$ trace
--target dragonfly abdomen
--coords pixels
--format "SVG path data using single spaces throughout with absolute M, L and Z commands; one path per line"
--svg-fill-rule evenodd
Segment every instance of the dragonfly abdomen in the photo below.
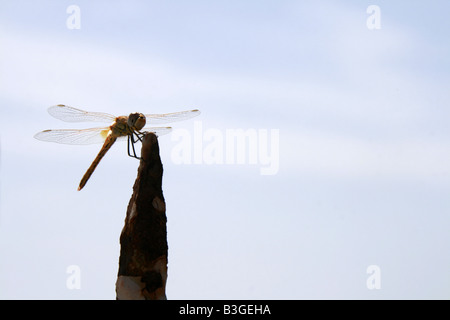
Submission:
M 98 154 L 84 175 L 80 182 L 78 189 L 79 192 L 85 185 L 94 171 L 98 164 L 117 139 L 118 138 L 114 136 L 110 134 L 110 135 L 107 136 L 106 140 Z

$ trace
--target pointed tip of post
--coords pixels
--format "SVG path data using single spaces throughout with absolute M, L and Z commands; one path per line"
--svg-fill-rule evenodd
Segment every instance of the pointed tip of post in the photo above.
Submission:
M 157 136 L 154 133 L 150 132 L 146 133 L 142 141 L 141 158 L 145 160 L 150 160 L 152 156 L 152 154 L 157 154 L 159 157 L 159 148 Z

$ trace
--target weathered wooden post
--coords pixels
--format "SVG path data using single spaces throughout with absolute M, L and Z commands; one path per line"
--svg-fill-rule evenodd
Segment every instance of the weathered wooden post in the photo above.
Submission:
M 118 278 L 116 284 L 116 299 L 120 300 L 131 299 L 145 299 L 149 300 L 166 299 L 165 289 L 167 277 L 167 257 L 168 251 L 165 206 L 165 202 L 162 191 L 162 182 L 163 168 L 160 157 L 158 141 L 156 135 L 148 132 L 143 138 L 140 163 L 136 180 L 133 189 L 133 194 L 128 205 L 125 224 L 120 237 L 120 252 Z

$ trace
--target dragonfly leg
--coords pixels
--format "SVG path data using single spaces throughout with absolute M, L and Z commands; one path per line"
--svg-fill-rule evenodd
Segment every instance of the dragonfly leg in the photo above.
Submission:
M 128 146 L 127 150 L 130 157 L 137 158 L 135 159 L 141 160 L 141 158 L 137 156 L 134 145 L 137 141 L 136 142 L 133 136 L 134 135 L 129 135 L 127 140 Z M 131 144 L 132 154 L 130 151 L 130 146 Z
M 139 141 L 142 142 L 144 137 L 146 133 L 145 132 L 143 133 L 136 130 L 135 130 L 129 135 L 128 136 L 128 155 L 139 160 L 142 160 L 142 158 L 137 156 L 134 145 L 136 143 Z M 130 149 L 130 145 L 131 145 L 132 153 L 131 153 Z
M 143 138 L 145 135 L 146 134 L 138 131 L 134 131 L 134 133 L 136 136 L 138 140 L 142 142 Z M 137 142 L 136 140 L 135 142 Z
M 132 155 L 130 153 L 130 136 L 128 136 L 127 139 L 127 148 L 128 156 L 132 157 Z

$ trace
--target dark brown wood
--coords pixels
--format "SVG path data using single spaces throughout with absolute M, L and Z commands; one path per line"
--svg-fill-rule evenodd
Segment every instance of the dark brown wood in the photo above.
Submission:
M 140 164 L 136 180 L 133 189 L 133 194 L 128 205 L 125 224 L 120 237 L 120 252 L 118 278 L 116 284 L 116 299 L 166 299 L 165 288 L 167 276 L 167 256 L 168 252 L 165 205 L 162 189 L 162 182 L 163 168 L 160 157 L 157 137 L 152 133 L 148 133 L 143 138 Z

